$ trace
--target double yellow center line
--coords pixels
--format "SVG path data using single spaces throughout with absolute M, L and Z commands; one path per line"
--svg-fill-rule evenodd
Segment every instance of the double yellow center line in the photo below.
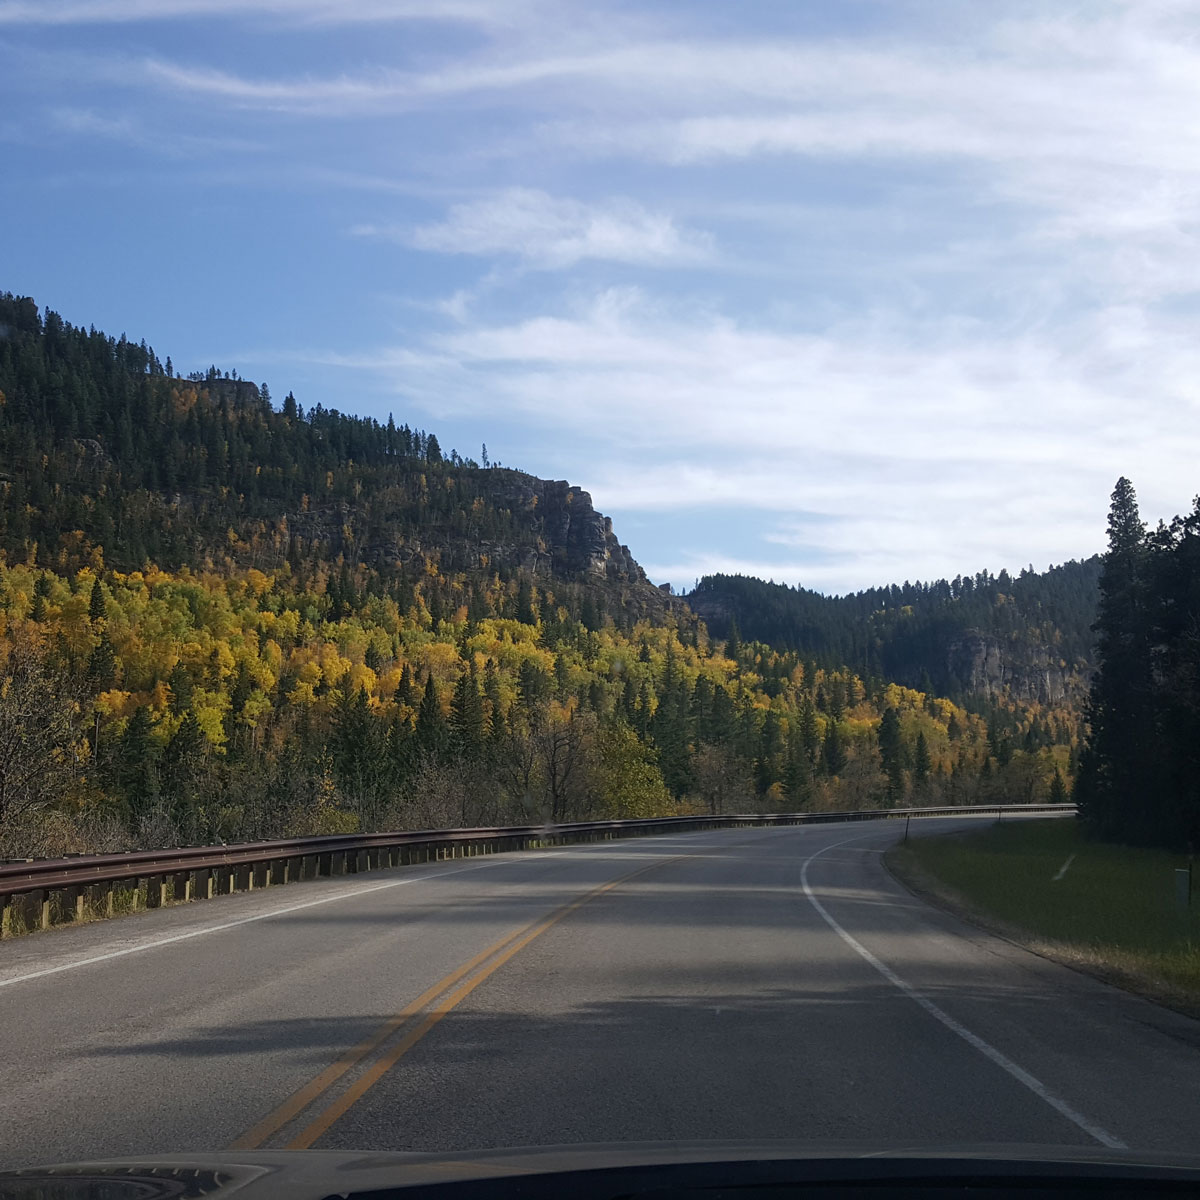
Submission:
M 679 855 L 668 859 L 656 860 L 588 892 L 536 922 L 517 929 L 486 948 L 433 985 L 364 1040 L 358 1043 L 233 1143 L 232 1150 L 254 1150 L 314 1105 L 346 1074 L 378 1050 L 408 1022 L 423 1014 L 423 1018 L 402 1038 L 369 1064 L 351 1085 L 315 1116 L 284 1145 L 286 1149 L 308 1149 L 416 1044 L 476 988 L 535 939 L 582 906 L 647 871 L 692 855 Z

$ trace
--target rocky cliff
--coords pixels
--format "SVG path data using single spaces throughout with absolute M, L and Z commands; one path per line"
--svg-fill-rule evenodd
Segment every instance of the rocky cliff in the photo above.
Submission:
M 1004 639 L 975 630 L 965 630 L 947 644 L 945 655 L 945 669 L 965 695 L 985 697 L 989 700 L 1009 699 L 1046 705 L 1074 704 L 1086 697 L 1091 673 L 1086 663 L 1067 661 L 1054 647 L 1010 639 Z
M 544 480 L 515 470 L 462 468 L 453 475 L 459 492 L 442 517 L 411 521 L 403 497 L 371 496 L 369 505 L 344 502 L 287 513 L 288 533 L 310 543 L 320 542 L 335 554 L 358 558 L 375 566 L 418 566 L 435 561 L 442 570 L 523 569 L 538 575 L 568 581 L 622 584 L 659 595 L 627 547 L 618 541 L 610 518 L 597 511 L 588 492 L 565 481 Z M 473 513 L 482 510 L 489 518 L 474 520 Z

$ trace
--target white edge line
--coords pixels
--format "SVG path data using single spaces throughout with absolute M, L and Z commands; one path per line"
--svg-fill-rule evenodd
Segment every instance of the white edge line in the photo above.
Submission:
M 805 895 L 819 914 L 836 934 L 894 986 L 946 1027 L 1019 1082 L 1100 1144 L 1111 1149 L 1126 1149 L 1127 1145 L 1079 1113 L 1052 1092 L 1036 1078 L 987 1042 L 958 1022 L 927 997 L 904 980 L 842 927 L 816 896 L 808 881 L 808 867 L 821 854 L 862 838 L 850 838 L 824 847 L 807 858 L 801 867 L 801 882 Z
M 0 980 L 2 988 L 161 947 L 310 908 L 353 898 L 374 892 L 428 880 L 437 879 L 490 867 L 530 860 L 516 854 L 497 854 L 484 863 L 428 874 L 422 874 L 376 884 L 234 920 L 131 946 Z M 564 854 L 565 850 L 529 852 L 539 861 Z M 667 838 L 653 842 L 659 846 L 665 845 Z M 668 835 L 673 839 L 685 835 Z

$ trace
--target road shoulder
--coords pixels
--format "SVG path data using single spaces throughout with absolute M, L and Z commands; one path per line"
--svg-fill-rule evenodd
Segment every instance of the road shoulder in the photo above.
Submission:
M 1200 1019 L 1200 1000 L 1149 974 L 1126 970 L 1110 963 L 1099 962 L 1071 944 L 1051 939 L 999 918 L 930 872 L 901 841 L 880 855 L 884 868 L 895 881 L 915 897 L 1014 946 L 1190 1018 Z M 961 836 L 958 832 L 940 836 Z

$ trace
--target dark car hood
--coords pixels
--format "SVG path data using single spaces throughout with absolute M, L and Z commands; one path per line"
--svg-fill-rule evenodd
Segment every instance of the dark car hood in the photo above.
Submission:
M 486 1194 L 490 1182 L 495 1195 L 544 1194 L 557 1179 L 575 1197 L 686 1190 L 808 1183 L 882 1185 L 887 1182 L 1010 1187 L 1025 1182 L 1139 1181 L 1190 1182 L 1200 1190 L 1200 1157 L 1082 1148 L 1011 1145 L 957 1147 L 773 1141 L 758 1143 L 634 1143 L 497 1149 L 463 1153 L 388 1153 L 321 1151 L 265 1151 L 155 1156 L 46 1166 L 0 1173 L 0 1200 L 199 1200 L 200 1196 L 248 1200 L 318 1200 L 400 1189 L 437 1189 L 447 1195 Z

